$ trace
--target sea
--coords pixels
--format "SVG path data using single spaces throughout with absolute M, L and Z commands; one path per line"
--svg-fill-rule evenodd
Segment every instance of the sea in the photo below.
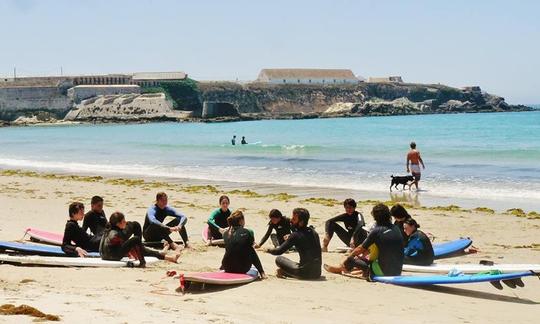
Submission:
M 218 123 L 92 124 L 0 128 L 0 169 L 29 169 L 42 171 L 164 179 L 179 182 L 223 183 L 227 186 L 266 191 L 287 191 L 303 196 L 373 199 L 402 201 L 420 205 L 461 205 L 467 207 L 483 206 L 501 210 L 516 208 L 540 211 L 540 111 L 528 112 L 427 115 L 293 120 L 270 120 Z M 411 141 L 415 141 L 425 164 L 419 191 L 400 190 L 389 193 L 391 175 L 406 175 L 406 155 Z M 231 144 L 232 135 L 237 135 L 236 146 Z M 244 136 L 249 144 L 241 145 L 240 140 Z

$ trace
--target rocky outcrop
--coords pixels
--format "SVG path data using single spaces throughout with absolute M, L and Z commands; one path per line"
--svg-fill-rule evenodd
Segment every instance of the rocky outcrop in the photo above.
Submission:
M 474 112 L 519 111 L 531 109 L 524 106 L 516 106 L 507 104 L 502 97 L 495 96 L 481 91 L 480 87 L 470 87 L 461 89 L 440 85 L 392 83 L 360 83 L 356 85 L 275 85 L 256 83 L 242 85 L 237 83 L 219 82 L 203 82 L 198 84 L 201 92 L 201 100 L 210 100 L 230 103 L 238 108 L 239 112 L 245 114 L 255 114 L 269 118 L 286 118 L 290 116 L 297 118 L 327 116 L 358 116 L 381 115 Z

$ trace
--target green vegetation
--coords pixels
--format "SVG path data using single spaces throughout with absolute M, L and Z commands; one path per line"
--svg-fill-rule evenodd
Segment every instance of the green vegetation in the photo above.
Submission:
M 474 209 L 474 211 L 479 212 L 487 213 L 489 214 L 493 214 L 496 212 L 493 209 L 485 207 L 478 207 Z
M 167 98 L 170 98 L 173 102 L 175 109 L 190 110 L 194 111 L 202 109 L 201 93 L 198 87 L 197 82 L 193 80 L 188 78 L 188 79 L 180 81 L 161 82 L 160 87 L 154 90 L 163 89 L 166 94 Z
M 291 195 L 287 193 L 281 192 L 283 193 L 272 194 L 265 195 L 275 201 L 282 201 L 287 202 L 297 197 L 296 195 Z
M 526 217 L 527 215 L 522 209 L 518 208 L 507 209 L 506 213 L 512 215 L 519 217 Z
M 340 204 L 340 202 L 338 200 L 329 198 L 310 198 L 300 201 L 303 203 L 309 203 L 318 204 L 330 207 L 332 207 Z
M 253 198 L 257 198 L 262 197 L 264 196 L 256 192 L 249 190 L 231 190 L 233 191 L 229 191 L 228 194 L 235 195 L 240 195 L 246 197 Z
M 209 185 L 195 185 L 191 186 L 188 186 L 183 188 L 182 191 L 189 193 L 198 193 L 205 192 L 214 193 L 218 193 L 219 191 L 216 187 Z

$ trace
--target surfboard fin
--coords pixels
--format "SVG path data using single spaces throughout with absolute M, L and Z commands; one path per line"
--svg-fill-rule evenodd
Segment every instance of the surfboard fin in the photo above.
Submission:
M 513 280 L 515 281 L 513 282 L 517 285 L 516 286 L 522 287 L 526 286 L 525 285 L 521 278 L 517 278 Z
M 503 283 L 507 286 L 513 289 L 515 289 L 517 285 L 516 284 L 514 281 L 515 280 L 502 280 Z
M 503 288 L 502 283 L 501 285 L 500 281 L 490 281 L 490 282 L 493 286 L 499 290 L 502 290 Z

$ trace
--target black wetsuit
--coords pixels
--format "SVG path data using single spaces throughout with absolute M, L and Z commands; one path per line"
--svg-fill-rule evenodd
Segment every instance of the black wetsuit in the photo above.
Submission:
M 270 221 L 268 224 L 268 228 L 266 233 L 261 239 L 260 243 L 257 245 L 262 246 L 271 235 L 272 231 L 275 230 L 276 232 L 275 236 L 278 243 L 275 247 L 279 246 L 285 242 L 284 236 L 291 234 L 291 229 L 290 220 L 286 217 L 281 217 L 280 221 L 276 224 L 274 224 Z
M 120 260 L 131 252 L 135 254 L 143 266 L 145 263 L 144 255 L 153 256 L 164 260 L 164 256 L 159 253 L 159 251 L 148 248 L 143 245 L 140 236 L 136 236 L 126 235 L 124 231 L 115 226 L 109 230 L 105 229 L 102 238 L 99 249 L 101 256 L 103 260 L 111 260 L 116 261 Z
M 325 224 L 325 231 L 330 240 L 335 232 L 345 245 L 349 246 L 352 238 L 354 238 L 355 246 L 359 245 L 364 241 L 367 236 L 367 232 L 361 227 L 365 226 L 365 222 L 362 214 L 356 211 L 352 215 L 348 215 L 347 212 L 327 220 Z M 343 222 L 345 229 L 336 223 L 338 222 Z
M 89 252 L 99 252 L 99 240 L 96 240 L 93 236 L 88 234 L 78 225 L 77 221 L 73 220 L 68 220 L 65 227 L 62 245 L 61 247 L 64 252 L 69 256 L 78 256 L 78 253 L 76 252 L 76 248 L 79 247 Z M 74 244 L 73 246 L 72 241 Z
M 319 236 L 313 227 L 309 226 L 310 227 L 299 228 L 295 231 L 292 232 L 287 240 L 277 248 L 269 249 L 268 252 L 274 255 L 281 255 L 294 246 L 300 255 L 300 259 L 299 264 L 282 256 L 276 257 L 276 265 L 288 275 L 300 279 L 316 279 L 320 277 L 321 273 L 322 256 Z
M 228 228 L 227 218 L 231 215 L 231 211 L 228 209 L 224 212 L 219 208 L 213 211 L 210 216 L 207 222 L 209 226 L 210 233 L 212 239 L 221 239 L 224 237 L 218 229 Z
M 434 253 L 432 245 L 430 240 L 424 232 L 417 230 L 408 238 L 408 243 L 404 251 L 404 263 L 409 264 L 420 265 L 427 266 L 432 264 L 434 260 Z
M 400 276 L 402 269 L 404 256 L 402 236 L 397 225 L 387 224 L 389 225 L 378 225 L 369 233 L 367 238 L 362 244 L 363 249 L 367 249 L 374 243 L 378 249 L 378 256 L 377 261 L 384 275 L 389 276 Z M 348 271 L 355 267 L 358 267 L 365 271 L 369 271 L 372 269 L 366 261 L 350 255 L 345 262 L 345 266 Z
M 82 230 L 86 233 L 88 228 L 94 236 L 93 240 L 100 242 L 108 222 L 104 210 L 100 214 L 92 210 L 86 213 L 83 221 Z M 142 231 L 140 223 L 133 221 L 128 221 L 126 227 L 122 232 L 128 237 L 134 236 L 142 237 Z
M 257 254 L 253 247 L 254 241 L 254 237 L 251 231 L 240 226 L 239 226 L 228 229 L 223 236 L 225 244 L 225 253 L 222 262 L 221 269 L 230 273 L 247 273 L 250 269 L 253 264 L 261 274 L 264 273 L 263 267 Z

